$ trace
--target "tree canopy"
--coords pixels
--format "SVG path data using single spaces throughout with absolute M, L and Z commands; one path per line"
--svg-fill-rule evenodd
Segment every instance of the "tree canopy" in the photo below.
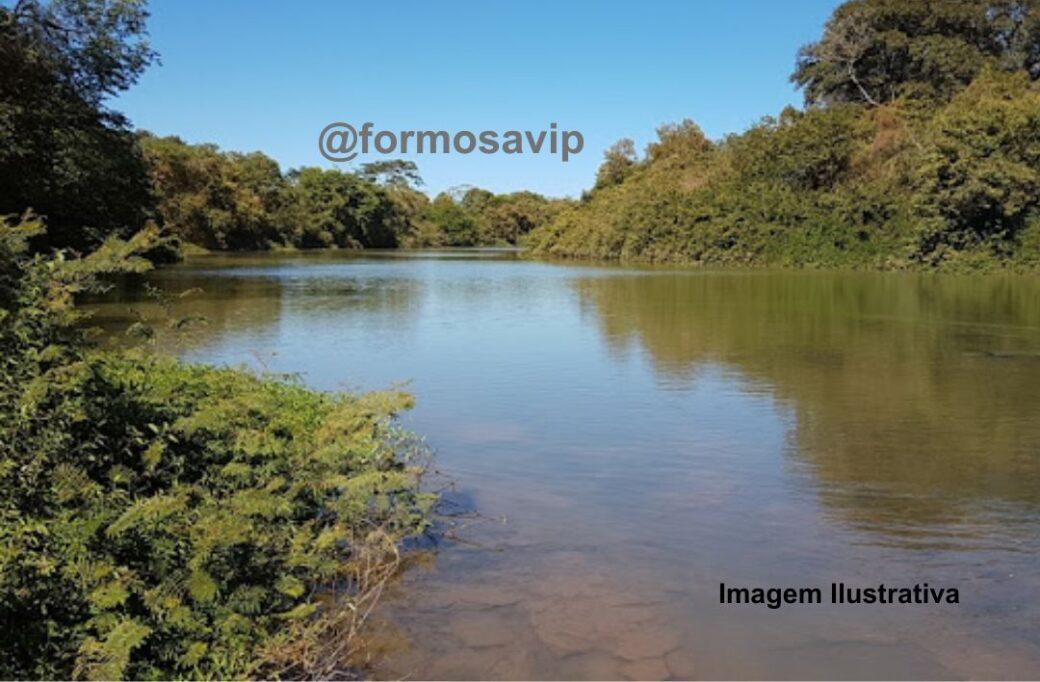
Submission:
M 21 0 L 12 7 L 0 7 L 0 157 L 0 214 L 18 214 L 30 208 L 47 219 L 49 231 L 36 239 L 39 246 L 69 246 L 84 250 L 97 245 L 109 234 L 127 236 L 139 230 L 154 213 L 146 165 L 124 118 L 104 107 L 104 99 L 131 86 L 155 57 L 145 37 L 146 10 L 141 2 L 104 0 Z
M 819 41 L 801 49 L 792 79 L 805 90 L 806 110 L 789 108 L 741 133 L 710 142 L 691 121 L 661 127 L 643 159 L 634 159 L 628 144 L 609 149 L 595 186 L 582 203 L 562 211 L 529 238 L 536 251 L 561 256 L 719 263 L 873 267 L 1032 268 L 1040 264 L 1040 47 L 1040 4 L 1033 0 L 851 0 L 836 8 Z
M 905 97 L 931 97 L 947 100 L 966 86 L 986 67 L 1012 71 L 1024 71 L 1034 78 L 1040 77 L 1040 4 L 1035 0 L 852 0 L 839 6 L 827 23 L 821 40 L 801 48 L 792 80 L 804 91 L 807 104 L 853 102 L 877 105 Z

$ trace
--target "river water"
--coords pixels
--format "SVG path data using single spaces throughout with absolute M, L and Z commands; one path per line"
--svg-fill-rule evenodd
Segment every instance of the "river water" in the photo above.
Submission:
M 176 351 L 190 360 L 296 373 L 312 388 L 364 390 L 404 385 L 419 402 L 401 421 L 426 438 L 441 473 L 451 481 L 452 536 L 393 587 L 384 604 L 376 675 L 388 678 L 1037 678 L 1040 674 L 1040 283 L 1037 277 L 648 269 L 545 263 L 500 251 L 208 256 L 150 274 L 147 281 L 168 294 L 202 290 L 173 302 L 174 314 L 204 316 L 208 322 L 177 342 Z M 959 604 L 831 605 L 831 582 L 859 587 L 928 585 L 959 590 Z M 780 606 L 719 604 L 719 583 L 737 587 L 820 587 L 825 603 Z M 122 287 L 96 308 L 98 325 L 110 332 L 159 310 L 139 283 Z

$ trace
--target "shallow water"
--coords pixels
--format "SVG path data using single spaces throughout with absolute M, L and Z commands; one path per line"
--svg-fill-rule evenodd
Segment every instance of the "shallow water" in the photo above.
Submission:
M 521 260 L 509 252 L 402 252 L 205 257 L 150 275 L 151 282 L 170 294 L 197 287 L 203 291 L 175 302 L 175 312 L 209 319 L 177 347 L 186 358 L 297 373 L 319 389 L 372 389 L 408 382 L 419 403 L 403 420 L 436 450 L 438 468 L 456 482 L 449 501 L 482 517 L 463 516 L 432 562 L 409 571 L 383 609 L 393 627 L 376 674 L 389 678 L 1037 678 L 1040 667 L 1040 279 L 1024 277 L 639 269 L 554 264 Z M 821 587 L 840 581 L 855 586 L 928 584 L 959 589 L 958 605 L 719 605 L 719 585 Z M 98 323 L 110 331 L 156 311 L 139 285 L 127 285 L 98 307 Z

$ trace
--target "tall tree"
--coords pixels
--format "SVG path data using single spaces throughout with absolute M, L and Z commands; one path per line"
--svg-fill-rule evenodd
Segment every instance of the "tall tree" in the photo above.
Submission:
M 171 233 L 186 241 L 210 249 L 263 249 L 281 240 L 277 218 L 287 199 L 287 188 L 277 162 L 259 152 L 246 154 L 221 152 L 214 144 L 190 145 L 175 137 L 158 138 L 142 132 L 139 139 L 149 166 L 163 224 Z
M 821 39 L 800 49 L 792 81 L 804 89 L 806 101 L 810 104 L 853 102 L 876 105 L 906 96 L 948 99 L 968 85 L 987 65 L 1011 71 L 1025 70 L 1034 78 L 1040 77 L 1040 0 L 850 0 L 837 8 L 827 24 Z
M 634 141 L 629 138 L 623 138 L 615 143 L 604 152 L 604 159 L 597 171 L 595 188 L 600 188 L 618 184 L 622 182 L 636 162 L 636 155 Z
M 289 203 L 284 219 L 295 230 L 294 241 L 297 246 L 308 248 L 333 246 L 354 248 L 363 247 L 389 248 L 397 246 L 399 224 L 395 219 L 397 207 L 386 190 L 354 174 L 311 167 L 307 167 L 289 172 Z
M 360 175 L 368 181 L 393 187 L 406 187 L 417 188 L 425 184 L 415 162 L 399 159 L 377 161 L 361 165 Z
M 89 249 L 110 234 L 126 235 L 141 228 L 150 215 L 153 203 L 145 164 L 124 116 L 105 107 L 106 98 L 130 87 L 156 56 L 145 38 L 146 9 L 140 0 L 20 0 L 11 8 L 0 6 L 0 214 L 20 213 L 30 208 L 45 217 L 49 227 L 44 245 Z

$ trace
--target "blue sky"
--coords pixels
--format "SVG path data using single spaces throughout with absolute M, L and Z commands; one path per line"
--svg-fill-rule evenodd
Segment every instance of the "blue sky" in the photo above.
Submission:
M 787 81 L 799 46 L 816 38 L 838 0 L 691 0 L 687 2 L 407 2 L 152 0 L 150 34 L 163 63 L 153 66 L 135 87 L 111 103 L 137 126 L 161 134 L 176 134 L 190 142 L 213 142 L 228 150 L 260 150 L 277 159 L 284 169 L 304 165 L 335 166 L 317 153 L 317 134 L 330 121 L 373 122 L 377 130 L 543 130 L 555 121 L 559 127 L 583 132 L 585 151 L 563 164 L 558 155 L 413 155 L 431 193 L 466 183 L 500 192 L 528 189 L 555 196 L 575 195 L 590 186 L 604 149 L 621 137 L 632 137 L 641 151 L 659 124 L 692 117 L 713 139 L 739 130 L 802 99 Z M 385 158 L 372 154 L 353 163 Z

